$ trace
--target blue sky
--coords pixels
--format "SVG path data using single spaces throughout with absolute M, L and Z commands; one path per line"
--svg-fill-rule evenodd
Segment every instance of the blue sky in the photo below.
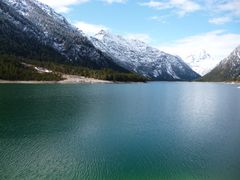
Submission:
M 103 29 L 107 30 L 113 33 L 122 35 L 129 38 L 139 39 L 148 43 L 153 46 L 170 53 L 179 55 L 183 57 L 195 53 L 201 49 L 205 49 L 214 56 L 221 57 L 227 56 L 237 45 L 240 45 L 240 0 L 200 0 L 196 1 L 192 0 L 108 0 L 60 0 L 56 1 L 48 0 L 39 0 L 49 5 L 68 19 L 72 23 L 87 34 L 92 35 Z

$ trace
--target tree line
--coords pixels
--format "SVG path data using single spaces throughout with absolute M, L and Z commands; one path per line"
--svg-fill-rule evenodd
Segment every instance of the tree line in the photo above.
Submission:
M 21 80 L 52 81 L 58 81 L 63 80 L 62 74 L 77 75 L 92 78 L 104 80 L 114 81 L 127 82 L 143 82 L 147 81 L 147 79 L 134 73 L 127 73 L 119 72 L 109 69 L 92 69 L 84 67 L 71 65 L 61 64 L 48 61 L 47 62 L 43 61 L 17 57 L 13 55 L 0 54 L 0 79 L 7 80 Z M 22 62 L 29 64 L 39 67 L 45 68 L 54 71 L 51 73 L 40 73 L 32 67 L 26 67 Z

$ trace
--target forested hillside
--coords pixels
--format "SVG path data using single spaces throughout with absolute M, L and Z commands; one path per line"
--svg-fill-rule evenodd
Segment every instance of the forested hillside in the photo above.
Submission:
M 0 79 L 7 80 L 26 80 L 49 81 L 58 81 L 63 80 L 62 74 L 77 75 L 92 78 L 104 80 L 114 81 L 127 82 L 144 82 L 148 79 L 133 73 L 123 73 L 119 72 L 109 69 L 103 69 L 99 70 L 78 66 L 69 65 L 56 63 L 50 61 L 48 62 L 29 59 L 25 58 L 21 58 L 11 55 L 0 55 Z M 38 67 L 45 68 L 53 72 L 47 73 L 40 73 L 32 67 Z M 25 65 L 26 63 L 32 65 L 30 68 Z

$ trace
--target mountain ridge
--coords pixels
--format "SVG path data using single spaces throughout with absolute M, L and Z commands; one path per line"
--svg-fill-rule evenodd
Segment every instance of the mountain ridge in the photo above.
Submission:
M 193 80 L 200 77 L 197 73 L 192 70 L 181 58 L 169 54 L 152 47 L 141 41 L 137 40 L 133 40 L 127 39 L 119 35 L 114 35 L 109 32 L 102 30 L 94 36 L 89 38 L 95 46 L 95 47 L 100 49 L 114 58 L 115 62 L 119 64 L 124 68 L 142 75 L 149 78 L 153 80 L 166 80 L 170 81 L 175 80 Z
M 239 45 L 231 52 L 229 56 L 225 58 L 210 72 L 200 79 L 202 81 L 214 81 L 218 82 L 223 81 L 240 81 L 240 45 Z
M 112 43 L 106 45 L 109 42 L 100 41 L 100 35 L 95 37 L 88 37 L 81 31 L 72 25 L 61 15 L 57 13 L 50 7 L 36 0 L 2 0 L 0 3 L 0 12 L 3 26 L 1 27 L 0 31 L 7 32 L 10 28 L 11 34 L 6 34 L 2 36 L 6 47 L 11 47 L 12 44 L 16 44 L 16 48 L 6 48 L 0 45 L 0 52 L 5 53 L 11 53 L 25 57 L 31 56 L 32 54 L 36 57 L 40 54 L 39 59 L 43 61 L 52 58 L 51 53 L 56 57 L 53 61 L 98 69 L 108 68 L 121 72 L 133 72 L 143 76 L 151 80 L 180 81 L 192 81 L 200 76 L 195 72 L 179 57 L 168 54 L 137 40 L 127 40 L 120 36 L 112 34 L 110 38 Z M 113 54 L 112 44 L 116 45 L 116 52 Z M 23 50 L 21 48 L 21 40 L 25 46 Z M 32 51 L 28 54 L 27 49 L 29 48 Z M 7 41 L 12 38 L 12 43 Z M 5 27 L 6 23 L 10 26 Z M 49 58 L 44 57 L 49 55 Z M 33 48 L 36 46 L 40 48 Z
M 95 48 L 91 42 L 76 28 L 69 23 L 67 21 L 64 17 L 56 13 L 53 9 L 48 6 L 41 3 L 35 0 L 2 0 L 1 3 L 1 7 L 7 7 L 8 11 L 1 10 L 1 14 L 7 19 L 11 22 L 19 27 L 22 32 L 26 32 L 31 34 L 36 39 L 43 44 L 49 46 L 53 48 L 59 53 L 66 58 L 66 62 L 74 64 L 81 65 L 94 68 L 113 68 L 111 69 L 127 72 L 127 71 L 113 62 L 111 58 L 99 50 Z

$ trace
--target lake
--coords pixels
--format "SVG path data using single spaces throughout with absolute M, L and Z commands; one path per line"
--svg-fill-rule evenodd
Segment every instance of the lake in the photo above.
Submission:
M 0 84 L 0 179 L 69 179 L 92 180 L 140 180 L 155 179 L 190 180 L 195 179 L 240 180 L 240 90 L 237 85 L 218 83 L 159 82 L 152 83 L 122 84 L 96 84 L 92 85 L 82 84 L 67 85 L 53 84 L 26 85 L 22 84 Z

